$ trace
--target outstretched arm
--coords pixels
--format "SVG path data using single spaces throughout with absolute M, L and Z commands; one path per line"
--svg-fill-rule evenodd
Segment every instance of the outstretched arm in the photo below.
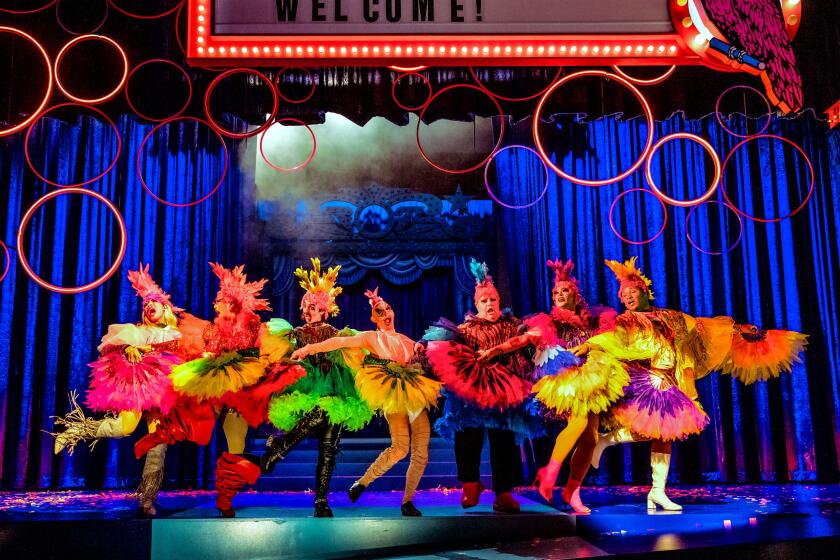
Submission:
M 477 353 L 479 361 L 487 361 L 497 356 L 508 353 L 514 352 L 533 343 L 538 337 L 529 333 L 526 333 L 510 339 L 505 342 L 486 350 L 482 350 Z
M 312 354 L 323 353 L 346 348 L 360 348 L 366 350 L 371 351 L 371 346 L 369 342 L 370 331 L 351 336 L 337 336 L 318 343 L 313 343 L 298 349 L 292 353 L 291 360 L 300 360 Z

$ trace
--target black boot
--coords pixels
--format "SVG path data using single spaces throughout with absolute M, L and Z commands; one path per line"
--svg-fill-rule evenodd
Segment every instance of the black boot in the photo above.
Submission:
M 341 425 L 327 424 L 322 432 L 319 444 L 319 451 L 316 472 L 315 513 L 315 517 L 332 517 L 333 515 L 327 501 L 330 483 L 336 460 L 341 431 Z
M 267 439 L 266 444 L 267 449 L 260 459 L 260 465 L 263 473 L 268 473 L 273 471 L 277 462 L 285 458 L 288 453 L 301 441 L 324 424 L 327 419 L 326 413 L 321 408 L 315 408 L 304 416 L 296 425 L 283 436 L 272 436 Z
M 407 501 L 401 505 L 401 512 L 403 516 L 418 517 L 422 516 L 421 511 L 417 509 L 411 501 Z
M 348 491 L 348 496 L 352 503 L 355 503 L 361 495 L 366 489 L 366 485 L 362 484 L 357 481 L 352 484 Z

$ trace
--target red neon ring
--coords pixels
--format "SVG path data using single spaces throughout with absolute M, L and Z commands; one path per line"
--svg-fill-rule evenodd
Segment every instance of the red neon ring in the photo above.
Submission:
M 15 28 L 0 26 L 0 33 L 7 32 L 17 35 L 26 39 L 35 45 L 43 57 L 47 68 L 48 82 L 45 94 L 41 102 L 35 111 L 28 117 L 20 123 L 9 128 L 4 129 L 0 129 L 0 137 L 13 134 L 26 127 L 40 116 L 47 104 L 51 96 L 53 88 L 53 69 L 50 57 L 42 46 L 35 38 L 28 34 Z
M 802 148 L 791 140 L 777 135 L 769 134 L 757 134 L 744 139 L 735 145 L 723 161 L 722 170 L 722 181 L 723 187 L 721 190 L 725 199 L 737 213 L 745 218 L 758 222 L 765 223 L 775 223 L 792 217 L 801 211 L 807 204 L 815 189 L 815 172 L 811 161 Z M 738 208 L 728 196 L 725 187 L 725 173 L 726 167 L 730 159 L 736 150 L 748 142 L 761 138 L 777 139 L 787 143 L 794 147 L 804 158 L 810 171 L 811 177 L 810 185 L 807 195 L 799 206 L 785 216 L 774 218 L 760 218 L 749 215 Z
M 610 66 L 615 73 L 626 79 L 634 84 L 643 86 L 654 85 L 664 82 L 667 78 L 671 76 L 676 69 L 676 65 L 673 65 L 661 75 L 654 78 L 646 79 L 635 78 L 627 74 L 617 65 Z
M 485 186 L 488 193 L 494 201 L 504 207 L 515 210 L 528 208 L 536 204 L 546 195 L 549 184 L 549 173 L 546 164 L 535 150 L 525 145 L 508 145 L 493 153 L 490 159 L 485 166 L 484 175 Z M 516 148 L 521 148 L 533 153 L 543 165 L 546 178 L 545 184 L 540 194 L 534 201 L 524 205 L 514 205 L 503 202 L 493 193 L 490 187 L 488 177 L 488 171 L 491 163 L 503 151 Z
M 220 187 L 227 175 L 229 163 L 229 152 L 227 147 L 221 134 L 206 121 L 196 117 L 184 116 L 170 118 L 156 125 L 144 138 L 139 147 L 135 160 L 135 167 L 138 178 L 142 186 L 150 196 L 159 202 L 168 206 L 180 208 L 194 206 L 210 198 Z M 154 132 L 163 126 L 171 123 L 177 120 L 191 120 L 208 126 L 216 135 L 224 148 L 224 152 L 225 158 L 223 172 L 218 182 L 210 192 L 201 198 L 195 201 L 187 203 L 178 203 L 170 202 L 160 197 L 150 190 L 146 182 L 141 171 L 140 159 L 145 145 Z
M 416 142 L 422 157 L 431 165 L 435 168 L 446 173 L 457 174 L 471 172 L 485 165 L 499 148 L 503 140 L 505 128 L 505 121 L 503 112 L 498 100 L 483 89 L 478 86 L 470 84 L 453 84 L 445 87 L 432 95 L 423 108 L 419 116 L 416 129 Z M 429 107 L 435 99 L 446 92 L 456 88 L 466 88 L 475 90 L 480 92 L 487 96 L 497 108 L 501 123 L 500 127 L 499 138 L 490 154 L 479 163 L 466 169 L 456 170 L 444 168 L 433 162 L 427 155 L 420 142 L 420 127 L 424 116 Z
M 54 68 L 55 82 L 59 90 L 69 99 L 78 103 L 91 104 L 91 105 L 101 103 L 109 100 L 117 95 L 125 84 L 127 79 L 129 63 L 126 54 L 122 48 L 117 42 L 110 38 L 102 35 L 82 35 L 73 39 L 63 46 L 56 57 Z M 121 80 L 113 90 L 104 96 L 97 98 L 80 98 L 69 93 L 63 86 L 60 80 L 59 70 L 60 64 L 68 49 L 74 45 L 89 40 L 100 40 L 110 44 L 116 48 L 122 58 L 123 66 L 123 74 Z
M 315 155 L 317 147 L 317 141 L 313 131 L 310 126 L 299 119 L 287 117 L 275 121 L 271 126 L 284 122 L 293 122 L 304 126 L 309 132 L 312 138 L 313 146 L 308 158 L 298 165 L 288 168 L 278 166 L 270 162 L 264 152 L 263 145 L 263 141 L 268 132 L 268 130 L 260 136 L 258 148 L 263 161 L 271 168 L 282 172 L 293 172 L 304 168 L 310 164 Z
M 32 9 L 26 10 L 16 10 L 5 8 L 0 7 L 0 12 L 7 13 L 13 15 L 26 15 L 36 13 L 47 9 L 57 2 L 59 0 L 49 0 L 46 4 L 40 7 Z
M 129 106 L 138 116 L 152 122 L 160 122 L 164 121 L 168 118 L 172 118 L 180 116 L 187 108 L 192 100 L 193 92 L 193 87 L 189 75 L 181 66 L 174 62 L 167 59 L 161 59 L 149 59 L 134 67 L 129 74 L 126 83 L 125 93 L 126 101 Z M 135 107 L 130 98 L 129 87 L 131 78 L 141 67 L 151 63 L 164 63 L 175 67 L 182 73 L 186 80 L 188 87 L 188 97 L 181 109 L 177 112 L 165 118 L 154 118 L 143 114 Z
M 402 72 L 413 73 L 429 68 L 429 66 L 424 66 L 419 66 L 410 67 L 392 66 L 387 66 L 388 69 L 398 72 Z
M 517 102 L 531 100 L 543 95 L 560 76 L 563 69 L 564 68 L 559 66 L 556 74 L 545 88 L 533 94 L 526 97 L 507 97 L 496 93 L 491 90 L 479 79 L 472 66 L 467 67 L 471 75 L 478 85 L 478 86 L 487 91 L 486 92 L 500 100 L 511 102 Z
M 700 205 L 695 206 L 690 209 L 686 217 L 685 225 L 686 229 L 686 237 L 690 244 L 698 251 L 704 254 L 713 256 L 722 255 L 728 253 L 736 247 L 740 242 L 743 236 L 743 232 L 744 226 L 742 218 L 729 203 L 717 201 L 718 200 L 710 200 L 705 202 L 708 204 L 719 204 L 733 211 L 738 220 L 739 226 L 739 233 L 737 239 L 729 247 L 718 252 L 704 250 L 694 242 L 690 234 L 689 221 L 694 212 Z
M 573 183 L 589 186 L 605 186 L 623 180 L 639 168 L 649 153 L 653 142 L 654 126 L 652 111 L 647 101 L 642 94 L 631 82 L 620 76 L 599 70 L 588 70 L 578 72 L 565 76 L 551 86 L 540 100 L 535 111 L 532 127 L 532 131 L 537 149 L 548 166 L 559 176 Z M 554 164 L 544 149 L 539 132 L 540 115 L 546 101 L 554 91 L 562 85 L 574 79 L 586 76 L 595 76 L 615 80 L 628 88 L 642 104 L 648 127 L 648 133 L 645 148 L 639 157 L 630 168 L 615 177 L 603 180 L 580 179 L 565 172 Z
M 718 97 L 715 104 L 715 116 L 717 121 L 723 130 L 733 136 L 740 138 L 747 139 L 764 133 L 768 128 L 772 118 L 772 109 L 769 101 L 763 93 L 755 88 L 747 85 L 736 85 L 728 88 L 721 93 Z M 758 94 L 765 103 L 767 107 L 767 120 L 762 128 L 753 135 L 742 135 L 734 132 L 725 125 L 720 112 L 720 107 L 721 99 L 729 92 L 736 89 L 745 89 L 750 90 Z M 746 113 L 744 118 L 747 118 Z
M 103 16 L 97 25 L 95 25 L 92 29 L 83 31 L 75 31 L 66 26 L 59 15 L 61 3 L 62 0 L 57 1 L 55 13 L 56 21 L 61 29 L 70 34 L 76 36 L 94 34 L 105 24 L 109 14 L 109 4 L 108 0 L 103 0 L 104 10 Z
M 4 270 L 0 276 L 0 284 L 4 280 L 8 273 L 10 266 L 10 256 L 8 248 L 6 244 L 0 239 L 0 244 L 2 247 L 4 252 L 5 258 Z
M 52 111 L 63 107 L 72 106 L 76 106 L 88 109 L 97 113 L 109 124 L 114 131 L 117 141 L 117 148 L 115 156 L 108 167 L 94 178 L 74 184 L 64 184 L 52 181 L 44 176 L 36 169 L 31 160 L 29 145 L 29 140 L 36 123 L 33 123 L 27 130 L 24 142 L 24 151 L 25 159 L 30 169 L 41 181 L 54 186 L 62 188 L 72 188 L 79 187 L 90 184 L 104 177 L 114 168 L 118 161 L 121 153 L 122 146 L 122 142 L 119 131 L 113 120 L 102 111 L 96 107 L 72 102 L 67 102 L 49 108 L 40 115 L 41 118 Z
M 22 219 L 19 228 L 17 238 L 18 251 L 17 251 L 19 262 L 28 276 L 39 285 L 53 292 L 64 294 L 75 294 L 91 290 L 101 285 L 113 275 L 119 267 L 125 255 L 127 233 L 124 219 L 114 204 L 104 196 L 92 190 L 74 187 L 59 189 L 48 193 L 39 199 L 27 210 Z M 34 212 L 46 202 L 61 195 L 74 193 L 91 196 L 103 202 L 114 215 L 117 221 L 120 232 L 120 244 L 118 256 L 103 276 L 92 282 L 79 287 L 69 288 L 54 285 L 42 279 L 31 269 L 24 251 L 24 232 Z
M 228 70 L 215 77 L 206 90 L 204 98 L 204 109 L 206 118 L 211 127 L 221 134 L 230 138 L 237 139 L 249 138 L 262 132 L 272 125 L 279 107 L 279 99 L 277 89 L 272 81 L 263 73 L 253 69 L 241 67 Z M 273 103 L 271 112 L 265 123 L 253 130 L 248 132 L 240 133 L 229 131 L 220 126 L 212 117 L 210 109 L 210 98 L 213 91 L 220 81 L 233 74 L 239 73 L 253 74 L 261 79 L 267 84 L 271 91 Z
M 184 0 L 182 0 L 174 6 L 166 11 L 153 15 L 143 15 L 134 13 L 122 8 L 113 0 L 108 0 L 111 6 L 120 13 L 133 18 L 143 20 L 148 20 L 161 18 L 171 14 L 180 8 L 184 4 Z
M 181 38 L 180 27 L 181 17 L 187 2 L 182 2 L 179 7 L 177 11 L 174 25 L 175 29 L 175 35 L 176 41 L 181 51 L 185 58 L 187 58 L 187 54 L 183 42 Z
M 298 99 L 290 98 L 282 94 L 279 83 L 280 77 L 291 68 L 285 67 L 277 73 L 273 81 L 277 90 L 278 96 L 285 101 L 294 104 L 298 104 L 306 102 L 314 95 L 316 87 L 314 76 L 311 71 L 305 68 L 299 68 L 299 70 L 303 70 L 309 75 L 311 83 L 311 89 L 305 97 Z
M 704 139 L 692 133 L 679 132 L 666 135 L 655 143 L 646 159 L 645 170 L 646 178 L 654 194 L 663 201 L 674 206 L 683 207 L 691 207 L 703 203 L 712 197 L 716 191 L 720 183 L 721 175 L 721 165 L 720 160 L 712 145 Z M 692 140 L 698 143 L 711 155 L 715 169 L 714 174 L 714 178 L 710 186 L 704 194 L 697 198 L 683 201 L 672 198 L 664 194 L 658 187 L 653 179 L 651 168 L 652 157 L 663 144 L 671 140 L 680 139 Z
M 427 77 L 421 74 L 412 72 L 413 73 L 406 73 L 402 74 L 393 82 L 391 90 L 393 100 L 399 107 L 407 111 L 413 111 L 422 109 L 431 99 L 433 92 L 432 87 Z M 404 105 L 397 99 L 396 92 L 396 86 L 400 80 L 409 76 L 418 76 L 424 81 L 428 91 L 428 96 L 426 100 L 423 104 L 413 107 Z
M 649 239 L 640 241 L 636 241 L 626 238 L 619 234 L 615 226 L 613 216 L 614 209 L 618 201 L 624 196 L 630 193 L 637 191 L 648 194 L 653 195 L 651 191 L 641 188 L 633 188 L 626 191 L 621 192 L 614 200 L 611 205 L 609 213 L 609 225 L 615 235 L 624 242 L 633 245 L 642 245 L 650 243 L 659 237 L 665 230 L 668 220 L 667 208 L 664 202 L 654 195 L 656 199 L 660 204 L 662 208 L 664 217 L 663 223 L 660 229 Z

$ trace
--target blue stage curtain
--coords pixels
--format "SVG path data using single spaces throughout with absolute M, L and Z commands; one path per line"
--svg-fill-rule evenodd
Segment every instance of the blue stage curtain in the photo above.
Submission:
M 696 316 L 731 315 L 739 322 L 800 331 L 810 334 L 805 360 L 779 379 L 746 387 L 731 378 L 714 374 L 697 382 L 701 400 L 712 420 L 704 434 L 675 445 L 672 477 L 687 483 L 705 480 L 770 481 L 836 479 L 840 462 L 836 440 L 840 423 L 840 378 L 837 317 L 840 190 L 840 131 L 831 131 L 811 113 L 792 119 L 773 119 L 767 131 L 800 144 L 815 166 L 816 189 L 806 208 L 792 219 L 768 225 L 744 220 L 743 242 L 726 256 L 707 256 L 693 249 L 685 238 L 687 209 L 669 207 L 666 231 L 652 243 L 640 246 L 624 243 L 611 231 L 608 220 L 610 205 L 621 191 L 646 187 L 643 168 L 618 184 L 598 188 L 571 184 L 550 172 L 547 196 L 528 210 L 496 209 L 497 229 L 515 311 L 521 314 L 549 309 L 551 277 L 544 264 L 547 258 L 573 259 L 586 300 L 618 306 L 617 283 L 602 261 L 638 255 L 641 268 L 652 278 L 656 305 L 678 309 Z M 746 212 L 760 216 L 786 215 L 804 199 L 811 176 L 801 155 L 779 140 L 752 140 L 735 153 L 725 174 L 727 193 Z M 570 116 L 558 116 L 551 124 L 543 123 L 543 138 L 555 162 L 569 173 L 586 178 L 603 178 L 628 168 L 643 148 L 648 128 L 644 119 L 604 118 L 583 123 Z M 712 178 L 702 149 L 695 143 L 678 139 L 665 145 L 653 159 L 652 174 L 668 195 L 683 200 L 703 194 Z M 538 159 L 523 150 L 508 150 L 497 156 L 498 193 L 505 202 L 523 204 L 535 200 L 546 178 Z M 635 192 L 618 201 L 615 211 L 616 228 L 634 241 L 648 238 L 661 227 L 662 209 L 653 195 Z M 704 249 L 715 250 L 737 238 L 738 224 L 733 214 L 717 205 L 703 205 L 690 220 L 690 234 Z M 739 140 L 724 131 L 713 116 L 693 121 L 678 114 L 655 124 L 655 139 L 677 131 L 692 132 L 710 141 L 722 160 Z M 600 470 L 601 481 L 644 483 L 649 472 L 645 447 L 638 445 L 608 452 L 609 464 Z M 531 143 L 530 121 L 514 125 L 507 143 Z M 756 123 L 735 118 L 727 125 L 737 132 L 754 131 Z
M 127 271 L 142 262 L 151 264 L 150 272 L 178 305 L 201 317 L 208 317 L 218 283 L 206 263 L 215 260 L 231 266 L 239 260 L 240 178 L 232 160 L 227 177 L 212 198 L 191 208 L 170 208 L 157 202 L 143 190 L 135 172 L 135 157 L 143 139 L 153 126 L 125 116 L 117 122 L 124 149 L 115 170 L 88 187 L 112 200 L 124 215 L 128 233 L 125 260 L 112 278 L 99 288 L 77 295 L 59 295 L 43 289 L 28 278 L 18 263 L 11 263 L 9 274 L 0 286 L 0 488 L 34 487 L 123 486 L 136 483 L 143 463 L 134 460 L 132 444 L 136 436 L 121 441 L 105 440 L 92 452 L 80 448 L 73 457 L 53 458 L 51 437 L 41 431 L 53 427 L 49 416 L 67 411 L 67 392 L 76 389 L 84 397 L 90 369 L 85 365 L 95 359 L 100 338 L 110 323 L 139 321 L 141 304 L 126 278 Z M 28 225 L 25 250 L 34 269 L 53 284 L 76 286 L 91 281 L 109 268 L 118 246 L 117 230 L 111 213 L 99 201 L 80 195 L 69 195 L 47 202 Z M 186 203 L 209 192 L 221 176 L 224 161 L 221 142 L 204 126 L 186 120 L 160 129 L 144 148 L 145 176 L 152 189 L 167 200 Z M 28 143 L 36 166 L 48 177 L 67 184 L 97 175 L 113 158 L 116 140 L 111 126 L 84 116 L 69 123 L 50 118 L 40 121 Z M 36 199 L 54 188 L 35 178 L 24 160 L 23 133 L 4 140 L 0 154 L 0 183 L 7 192 L 0 196 L 0 224 L 5 242 L 13 247 L 21 216 Z M 216 444 L 201 450 L 187 444 L 172 448 L 167 458 L 167 476 L 184 485 L 202 485 L 212 478 Z M 142 424 L 137 435 L 146 432 Z

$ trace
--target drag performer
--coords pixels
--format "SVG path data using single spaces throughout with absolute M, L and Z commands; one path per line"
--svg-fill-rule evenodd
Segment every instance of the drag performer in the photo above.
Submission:
M 301 441 L 310 435 L 317 434 L 319 440 L 314 509 L 316 517 L 333 517 L 332 511 L 328 504 L 328 493 L 342 429 L 355 431 L 364 427 L 372 418 L 373 412 L 359 396 L 355 387 L 353 371 L 348 362 L 358 364 L 363 360 L 359 349 L 345 349 L 305 356 L 301 363 L 307 374 L 282 394 L 274 396 L 270 403 L 269 419 L 273 425 L 286 433 L 281 437 L 270 437 L 267 442 L 267 450 L 261 458 L 262 472 L 269 472 Z M 335 316 L 340 312 L 334 298 L 342 291 L 336 284 L 339 266 L 329 268 L 326 274 L 322 274 L 320 260 L 313 257 L 310 273 L 299 267 L 295 273 L 306 292 L 301 301 L 303 326 L 293 328 L 289 323 L 281 319 L 274 319 L 269 323 L 272 333 L 287 339 L 293 348 L 302 348 L 310 344 L 323 342 L 334 337 L 356 334 L 348 329 L 340 331 L 326 322 L 329 315 Z
M 471 260 L 471 270 L 476 278 L 474 301 L 478 314 L 468 314 L 464 322 L 457 326 L 444 319 L 428 330 L 424 338 L 429 341 L 426 352 L 431 368 L 445 386 L 446 401 L 443 415 L 435 427 L 443 437 L 454 440 L 458 477 L 463 484 L 461 506 L 467 509 L 478 504 L 482 487 L 479 470 L 485 432 L 489 439 L 493 485 L 496 496 L 493 510 L 511 513 L 520 511 L 519 503 L 512 497 L 513 477 L 519 457 L 516 440 L 543 434 L 543 427 L 535 406 L 529 399 L 532 383 L 533 363 L 520 351 L 501 355 L 491 361 L 480 360 L 480 352 L 494 347 L 522 334 L 524 326 L 521 320 L 500 309 L 498 294 L 485 264 Z
M 100 438 L 123 438 L 133 433 L 142 419 L 146 420 L 150 432 L 154 432 L 160 416 L 167 414 L 176 403 L 176 396 L 168 375 L 173 367 L 182 363 L 185 349 L 182 345 L 178 316 L 183 310 L 172 305 L 170 298 L 154 281 L 148 273 L 149 266 L 141 263 L 136 271 L 128 271 L 128 278 L 133 288 L 142 299 L 142 322 L 138 324 L 111 324 L 98 347 L 99 359 L 89 365 L 92 370 L 86 403 L 93 411 L 111 413 L 103 419 L 88 418 L 76 403 L 75 394 L 71 395 L 72 411 L 62 418 L 56 418 L 55 424 L 65 426 L 65 431 L 55 434 L 54 453 L 59 454 L 65 447 L 71 455 L 79 441 L 91 441 L 91 449 Z M 147 455 L 141 482 L 137 492 L 142 512 L 146 515 L 156 515 L 154 504 L 162 483 L 166 445 L 156 445 Z
M 750 337 L 740 334 L 751 329 L 736 325 L 730 317 L 694 318 L 677 311 L 652 307 L 651 281 L 636 267 L 634 257 L 624 263 L 605 261 L 620 282 L 619 297 L 627 310 L 616 319 L 615 329 L 594 336 L 577 351 L 601 350 L 624 362 L 630 375 L 630 383 L 625 389 L 625 398 L 610 409 L 610 422 L 616 428 L 600 439 L 594 451 L 592 464 L 597 467 L 601 453 L 606 446 L 623 442 L 651 440 L 652 487 L 647 497 L 647 509 L 682 510 L 664 494 L 671 455 L 671 442 L 702 432 L 709 420 L 698 400 L 694 381 L 718 368 L 735 376 L 747 383 L 779 374 L 780 369 L 789 368 L 791 363 L 804 348 L 806 336 L 788 331 L 772 331 Z
M 371 408 L 383 414 L 388 422 L 392 445 L 384 450 L 359 480 L 352 485 L 347 493 L 354 504 L 366 488 L 375 480 L 383 475 L 411 451 L 411 459 L 406 475 L 406 481 L 401 510 L 403 516 L 422 516 L 421 512 L 413 505 L 412 500 L 428 461 L 430 426 L 427 410 L 436 405 L 441 383 L 424 375 L 423 367 L 414 362 L 415 343 L 409 338 L 395 331 L 394 312 L 389 304 L 379 296 L 377 290 L 365 292 L 372 309 L 371 321 L 378 327 L 375 331 L 365 331 L 353 336 L 337 337 L 302 347 L 292 354 L 292 359 L 302 359 L 311 355 L 347 348 L 359 348 L 368 352 L 363 365 L 356 373 L 355 384 L 359 393 Z
M 593 351 L 583 365 L 578 365 L 578 359 L 567 350 L 579 346 L 596 333 L 612 328 L 616 313 L 609 308 L 590 308 L 582 296 L 577 280 L 572 274 L 574 264 L 570 261 L 548 261 L 547 265 L 554 271 L 554 284 L 551 294 L 553 305 L 550 315 L 542 313 L 525 319 L 529 331 L 481 354 L 483 361 L 531 345 L 537 348 L 534 360 L 537 367 L 535 376 L 540 378 L 533 388 L 536 397 L 548 410 L 552 417 L 565 417 L 568 421 L 567 426 L 558 434 L 548 465 L 538 470 L 537 478 L 539 492 L 548 502 L 552 501 L 553 489 L 563 461 L 573 448 L 570 475 L 562 494 L 563 499 L 578 513 L 589 513 L 589 509 L 581 502 L 579 494 L 581 483 L 588 469 L 597 439 L 600 414 L 607 411 L 611 405 L 624 395 L 623 388 L 630 380 L 622 364 L 606 353 Z
M 223 517 L 233 517 L 232 500 L 245 484 L 254 484 L 261 474 L 257 458 L 244 453 L 248 426 L 258 426 L 266 419 L 269 400 L 272 393 L 281 391 L 306 374 L 302 367 L 279 360 L 288 349 L 281 339 L 271 336 L 255 312 L 270 309 L 267 300 L 258 297 L 267 280 L 248 282 L 242 265 L 229 270 L 219 264 L 211 263 L 211 268 L 221 282 L 214 305 L 217 314 L 213 322 L 206 327 L 203 332 L 204 356 L 174 368 L 170 376 L 176 392 L 200 403 L 211 403 L 216 410 L 224 413 L 223 428 L 228 448 L 216 462 L 217 507 Z

